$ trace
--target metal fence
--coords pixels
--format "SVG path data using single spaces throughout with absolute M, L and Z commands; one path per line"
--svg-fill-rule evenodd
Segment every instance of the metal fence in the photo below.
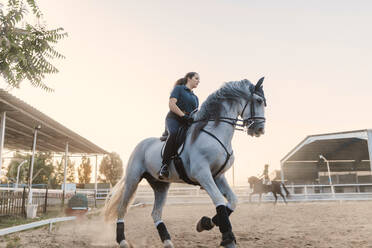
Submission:
M 4 190 L 4 189 L 0 190 L 0 216 L 12 215 L 21 216 L 25 216 L 25 208 L 28 197 L 28 191 L 27 187 L 26 188 L 16 190 L 12 189 L 8 189 Z M 32 204 L 38 204 L 38 212 L 44 213 L 47 211 L 48 189 L 44 190 L 44 192 L 33 192 Z
M 28 202 L 28 188 L 8 188 L 0 187 L 0 216 L 14 215 L 17 216 L 25 216 L 25 207 Z M 52 206 L 56 206 L 62 204 L 63 192 L 62 190 L 38 189 L 33 188 L 32 191 L 33 194 L 32 199 L 32 204 L 38 205 L 37 213 L 46 213 L 48 207 Z M 94 190 L 84 191 L 65 191 L 65 202 L 67 203 L 69 199 L 77 193 L 81 193 L 86 195 L 88 200 L 88 206 L 92 207 L 96 206 L 96 194 Z
M 24 188 L 23 191 L 0 191 L 0 216 L 11 215 L 25 216 L 25 209 L 26 191 Z

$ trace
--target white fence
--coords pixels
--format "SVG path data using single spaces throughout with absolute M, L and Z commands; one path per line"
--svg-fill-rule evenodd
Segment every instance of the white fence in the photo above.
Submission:
M 286 185 L 286 186 L 290 193 L 290 197 L 287 201 L 312 201 L 335 200 L 372 200 L 372 184 L 341 184 L 333 185 L 335 194 L 332 194 L 331 185 L 313 185 Z M 200 189 L 198 186 L 174 187 L 171 186 L 168 193 L 168 203 L 210 203 L 211 201 L 205 190 Z M 140 202 L 148 204 L 152 204 L 153 200 L 153 190 L 149 187 L 141 187 L 137 190 L 135 202 Z M 247 186 L 233 187 L 233 190 L 238 197 L 240 202 L 248 202 L 251 189 Z M 97 192 L 97 199 L 100 200 L 105 199 L 110 189 L 99 189 Z M 270 193 L 263 195 L 262 201 L 274 201 L 274 196 Z M 252 195 L 252 202 L 258 201 L 258 195 Z M 277 200 L 281 201 L 280 196 Z
M 291 196 L 288 200 L 291 201 L 300 201 L 345 200 L 372 200 L 372 184 L 346 184 L 324 185 L 287 185 L 286 186 L 289 191 Z M 187 186 L 181 187 L 177 184 L 175 187 L 171 186 L 168 193 L 168 203 L 209 203 L 211 201 L 205 190 L 201 190 L 199 186 Z M 101 200 L 105 200 L 111 189 L 98 189 L 97 192 L 93 189 L 78 189 L 75 191 L 66 191 L 67 198 L 76 193 L 87 194 L 90 201 Z M 150 186 L 140 186 L 137 191 L 136 196 L 136 202 L 140 202 L 148 204 L 152 204 L 153 200 L 153 192 Z M 249 196 L 251 189 L 247 186 L 233 187 L 233 190 L 238 197 L 240 202 L 248 202 Z M 263 195 L 263 201 L 273 201 L 274 199 L 271 193 Z M 62 194 L 62 190 L 49 190 L 48 194 Z M 4 188 L 0 188 L 0 190 L 20 190 L 22 189 Z M 258 201 L 258 195 L 252 196 L 252 201 Z M 33 189 L 34 192 L 40 191 L 44 191 L 44 189 Z M 333 186 L 335 194 L 332 194 L 332 188 Z
M 0 236 L 6 235 L 12 233 L 21 231 L 37 227 L 49 224 L 49 230 L 50 232 L 52 228 L 52 224 L 58 222 L 73 220 L 77 219 L 76 218 L 75 216 L 70 216 L 72 217 L 66 217 L 54 218 L 40 221 L 34 222 L 28 224 L 20 225 L 8 228 L 0 229 Z

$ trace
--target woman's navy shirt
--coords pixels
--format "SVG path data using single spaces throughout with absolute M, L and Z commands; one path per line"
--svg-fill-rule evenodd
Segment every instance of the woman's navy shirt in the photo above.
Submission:
M 189 114 L 190 113 L 199 107 L 199 102 L 198 98 L 187 86 L 183 85 L 176 85 L 172 91 L 170 97 L 171 98 L 176 98 L 177 100 L 176 104 L 180 109 L 182 111 L 185 113 Z M 171 116 L 173 116 L 177 115 L 170 111 L 169 115 L 168 116 L 173 113 L 173 115 Z

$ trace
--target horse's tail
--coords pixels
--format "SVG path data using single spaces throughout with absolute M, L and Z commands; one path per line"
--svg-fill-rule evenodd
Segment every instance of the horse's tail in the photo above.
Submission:
M 143 172 L 144 170 L 142 162 L 145 148 L 150 144 L 149 139 L 140 142 L 131 155 L 128 162 L 125 174 L 110 192 L 106 199 L 105 204 L 103 211 L 105 220 L 107 221 L 112 220 L 116 218 L 122 218 L 126 214 L 129 207 L 133 199 L 139 182 L 141 181 Z
M 286 196 L 289 197 L 290 195 L 290 193 L 285 186 L 284 182 L 283 184 L 282 182 L 281 184 L 286 193 Z
M 104 217 L 105 221 L 116 219 L 118 215 L 118 207 L 120 202 L 121 202 L 124 195 L 125 180 L 125 176 L 123 176 L 110 192 L 107 197 L 105 201 L 105 205 L 103 210 L 104 214 Z

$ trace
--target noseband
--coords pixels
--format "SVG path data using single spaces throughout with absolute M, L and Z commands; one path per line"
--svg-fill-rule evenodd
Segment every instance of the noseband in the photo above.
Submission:
M 255 102 L 253 96 L 254 92 L 253 91 L 251 99 L 246 103 L 242 111 L 241 116 L 245 116 L 244 115 L 245 110 L 249 103 L 251 103 L 250 106 L 250 117 L 240 120 L 238 118 L 238 121 L 242 121 L 243 124 L 243 128 L 248 128 L 252 126 L 252 125 L 256 123 L 258 124 L 264 122 L 265 122 L 266 118 L 264 117 L 262 117 L 256 116 L 255 109 Z M 260 95 L 260 96 L 264 98 L 264 103 L 266 107 L 266 101 L 264 97 Z
M 266 100 L 264 96 L 256 92 L 252 92 L 252 95 L 251 99 L 247 101 L 241 113 L 241 116 L 244 116 L 244 113 L 249 103 L 250 103 L 250 117 L 243 119 L 235 118 L 237 119 L 225 117 L 220 117 L 219 119 L 220 121 L 228 123 L 234 126 L 236 130 L 241 131 L 245 131 L 253 125 L 265 122 L 266 118 L 264 117 L 256 116 L 255 109 L 255 102 L 253 96 L 253 94 L 256 94 L 263 98 L 265 106 L 266 106 Z M 237 128 L 237 126 L 241 127 L 243 128 Z

